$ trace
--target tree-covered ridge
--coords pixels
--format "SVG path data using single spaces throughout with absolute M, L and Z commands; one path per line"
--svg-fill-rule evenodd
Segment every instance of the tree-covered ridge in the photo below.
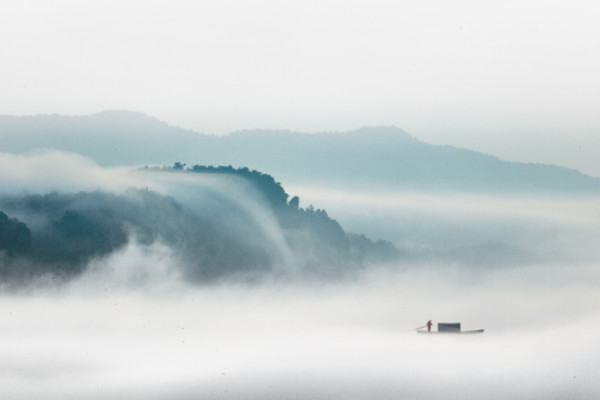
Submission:
M 91 261 L 104 258 L 123 248 L 134 240 L 141 245 L 166 244 L 173 252 L 173 260 L 187 281 L 208 282 L 233 276 L 256 278 L 275 271 L 285 275 L 287 271 L 300 271 L 302 275 L 339 276 L 361 267 L 366 261 L 388 259 L 397 255 L 393 246 L 384 242 L 374 243 L 365 238 L 346 234 L 340 225 L 323 210 L 299 207 L 299 199 L 295 197 L 288 201 L 289 196 L 280 184 L 269 175 L 243 168 L 194 166 L 189 169 L 177 162 L 173 167 L 148 170 L 172 181 L 185 174 L 214 174 L 243 179 L 256 192 L 260 193 L 261 217 L 256 217 L 244 206 L 249 198 L 232 198 L 231 194 L 215 190 L 209 196 L 199 197 L 192 206 L 182 204 L 180 199 L 146 189 L 132 189 L 120 194 L 101 192 L 57 193 L 0 197 L 0 273 L 4 280 L 18 282 L 45 275 L 68 279 L 84 273 Z M 204 193 L 210 189 L 200 187 L 193 190 Z M 270 226 L 262 218 L 274 221 Z
M 280 182 L 276 181 L 272 176 L 246 167 L 236 168 L 229 166 L 211 166 L 195 165 L 188 168 L 182 162 L 177 162 L 171 167 L 158 168 L 163 171 L 181 171 L 191 173 L 222 174 L 240 177 L 252 183 L 253 187 L 262 193 L 274 212 L 280 225 L 284 230 L 288 244 L 296 252 L 303 255 L 305 263 L 304 267 L 312 270 L 317 269 L 321 272 L 336 274 L 336 271 L 327 271 L 333 266 L 339 274 L 339 266 L 343 264 L 357 266 L 366 261 L 381 261 L 398 256 L 398 252 L 390 243 L 380 240 L 374 243 L 362 235 L 349 234 L 344 231 L 340 224 L 329 216 L 325 210 L 316 208 L 311 205 L 306 208 L 299 207 L 299 197 L 295 196 L 288 200 L 290 196 L 285 191 Z
M 280 183 L 275 181 L 273 177 L 255 170 L 251 170 L 247 167 L 239 168 L 233 168 L 231 165 L 227 166 L 217 166 L 219 167 L 210 166 L 194 165 L 190 170 L 197 173 L 205 173 L 226 174 L 238 176 L 251 181 L 256 188 L 263 193 L 271 205 L 279 208 L 288 205 L 294 206 L 294 204 L 298 205 L 298 199 L 290 201 L 291 205 L 286 203 L 289 196 L 285 191 Z M 184 170 L 185 166 L 179 162 L 174 164 L 173 169 L 179 169 Z

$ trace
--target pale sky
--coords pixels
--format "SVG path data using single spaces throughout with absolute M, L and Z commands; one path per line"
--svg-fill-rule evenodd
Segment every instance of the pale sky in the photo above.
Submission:
M 512 160 L 561 164 L 600 177 L 600 116 L 600 3 L 596 1 L 441 1 L 229 0 L 207 1 L 173 0 L 93 0 L 3 0 L 0 4 L 0 114 L 22 115 L 48 113 L 76 115 L 93 113 L 107 109 L 125 109 L 143 112 L 175 125 L 206 133 L 221 134 L 248 128 L 283 128 L 307 132 L 354 129 L 366 125 L 397 125 L 423 141 L 467 147 Z

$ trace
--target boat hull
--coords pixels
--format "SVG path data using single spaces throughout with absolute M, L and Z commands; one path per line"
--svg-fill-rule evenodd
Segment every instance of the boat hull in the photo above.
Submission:
M 485 329 L 477 329 L 479 330 L 458 331 L 445 331 L 439 332 L 441 331 L 435 331 L 417 330 L 417 333 L 422 334 L 448 335 L 465 334 L 474 334 L 483 333 Z

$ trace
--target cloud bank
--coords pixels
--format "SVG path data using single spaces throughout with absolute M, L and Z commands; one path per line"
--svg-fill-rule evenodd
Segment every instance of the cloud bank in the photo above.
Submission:
M 598 273 L 592 269 L 564 281 L 560 269 L 524 269 L 517 274 L 504 271 L 489 275 L 475 283 L 465 283 L 461 275 L 434 269 L 400 273 L 376 271 L 355 282 L 301 285 L 289 284 L 267 284 L 251 286 L 225 285 L 199 288 L 172 286 L 173 291 L 138 291 L 110 289 L 102 293 L 78 290 L 90 286 L 88 281 L 66 293 L 31 296 L 1 296 L 3 324 L 0 381 L 5 395 L 17 399 L 83 398 L 105 399 L 126 394 L 131 398 L 289 398 L 369 398 L 380 399 L 414 397 L 465 399 L 523 397 L 536 399 L 574 397 L 591 400 L 598 391 L 598 333 Z M 464 328 L 487 328 L 483 335 L 463 337 L 423 337 L 412 330 L 429 319 L 439 322 L 461 321 Z
M 25 198 L 23 190 L 34 196 L 65 196 L 72 211 L 84 210 L 98 196 L 113 209 L 131 217 L 152 211 L 162 230 L 156 237 L 129 226 L 122 247 L 86 260 L 86 271 L 59 285 L 42 282 L 26 291 L 0 293 L 0 386 L 5 396 L 16 399 L 108 399 L 125 395 L 131 399 L 176 398 L 305 398 L 356 399 L 425 398 L 438 399 L 571 398 L 594 399 L 600 389 L 599 300 L 600 275 L 598 268 L 599 209 L 595 198 L 500 197 L 409 193 L 352 193 L 305 187 L 292 188 L 304 202 L 326 208 L 346 231 L 365 232 L 369 238 L 389 240 L 403 251 L 399 259 L 385 263 L 367 263 L 348 279 L 281 279 L 277 269 L 267 270 L 266 280 L 228 279 L 209 285 L 191 285 L 180 265 L 186 263 L 185 242 L 196 222 L 216 213 L 225 232 L 237 231 L 244 243 L 276 248 L 283 266 L 286 259 L 280 240 L 287 240 L 285 230 L 262 193 L 235 178 L 146 171 L 103 170 L 81 158 L 63 154 L 43 154 L 21 159 L 22 179 L 4 178 L 5 198 Z M 464 329 L 487 329 L 481 336 L 424 337 L 413 330 L 429 319 L 439 322 L 461 322 Z M 8 213 L 34 226 L 43 226 L 46 220 L 32 213 Z M 36 169 L 49 178 L 38 180 Z M 308 233 L 294 232 L 296 239 Z

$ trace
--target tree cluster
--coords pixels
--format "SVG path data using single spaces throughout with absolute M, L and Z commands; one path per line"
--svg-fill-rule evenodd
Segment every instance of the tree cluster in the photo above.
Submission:
M 101 192 L 59 193 L 5 197 L 0 198 L 0 207 L 6 212 L 0 212 L 0 247 L 4 260 L 0 266 L 2 277 L 22 280 L 32 276 L 50 275 L 66 279 L 82 274 L 91 260 L 104 257 L 126 246 L 133 237 L 143 245 L 150 245 L 158 241 L 167 245 L 173 252 L 185 278 L 194 282 L 208 282 L 233 276 L 259 277 L 293 264 L 295 269 L 310 275 L 341 275 L 360 266 L 370 253 L 393 254 L 390 244 L 376 244 L 364 238 L 359 242 L 345 233 L 341 226 L 323 210 L 299 207 L 299 199 L 295 197 L 288 201 L 288 193 L 269 175 L 243 168 L 194 166 L 187 169 L 179 162 L 172 167 L 159 169 L 159 173 L 193 174 L 197 173 L 220 174 L 239 177 L 247 181 L 264 199 L 265 212 L 272 215 L 278 227 L 275 233 L 264 228 L 239 201 L 230 201 L 224 197 L 198 204 L 196 208 L 207 211 L 201 214 L 183 205 L 173 197 L 142 189 L 131 189 L 121 195 Z M 23 216 L 23 221 L 8 217 L 8 213 Z M 380 251 L 383 245 L 387 253 Z M 281 235 L 280 241 L 273 237 Z

